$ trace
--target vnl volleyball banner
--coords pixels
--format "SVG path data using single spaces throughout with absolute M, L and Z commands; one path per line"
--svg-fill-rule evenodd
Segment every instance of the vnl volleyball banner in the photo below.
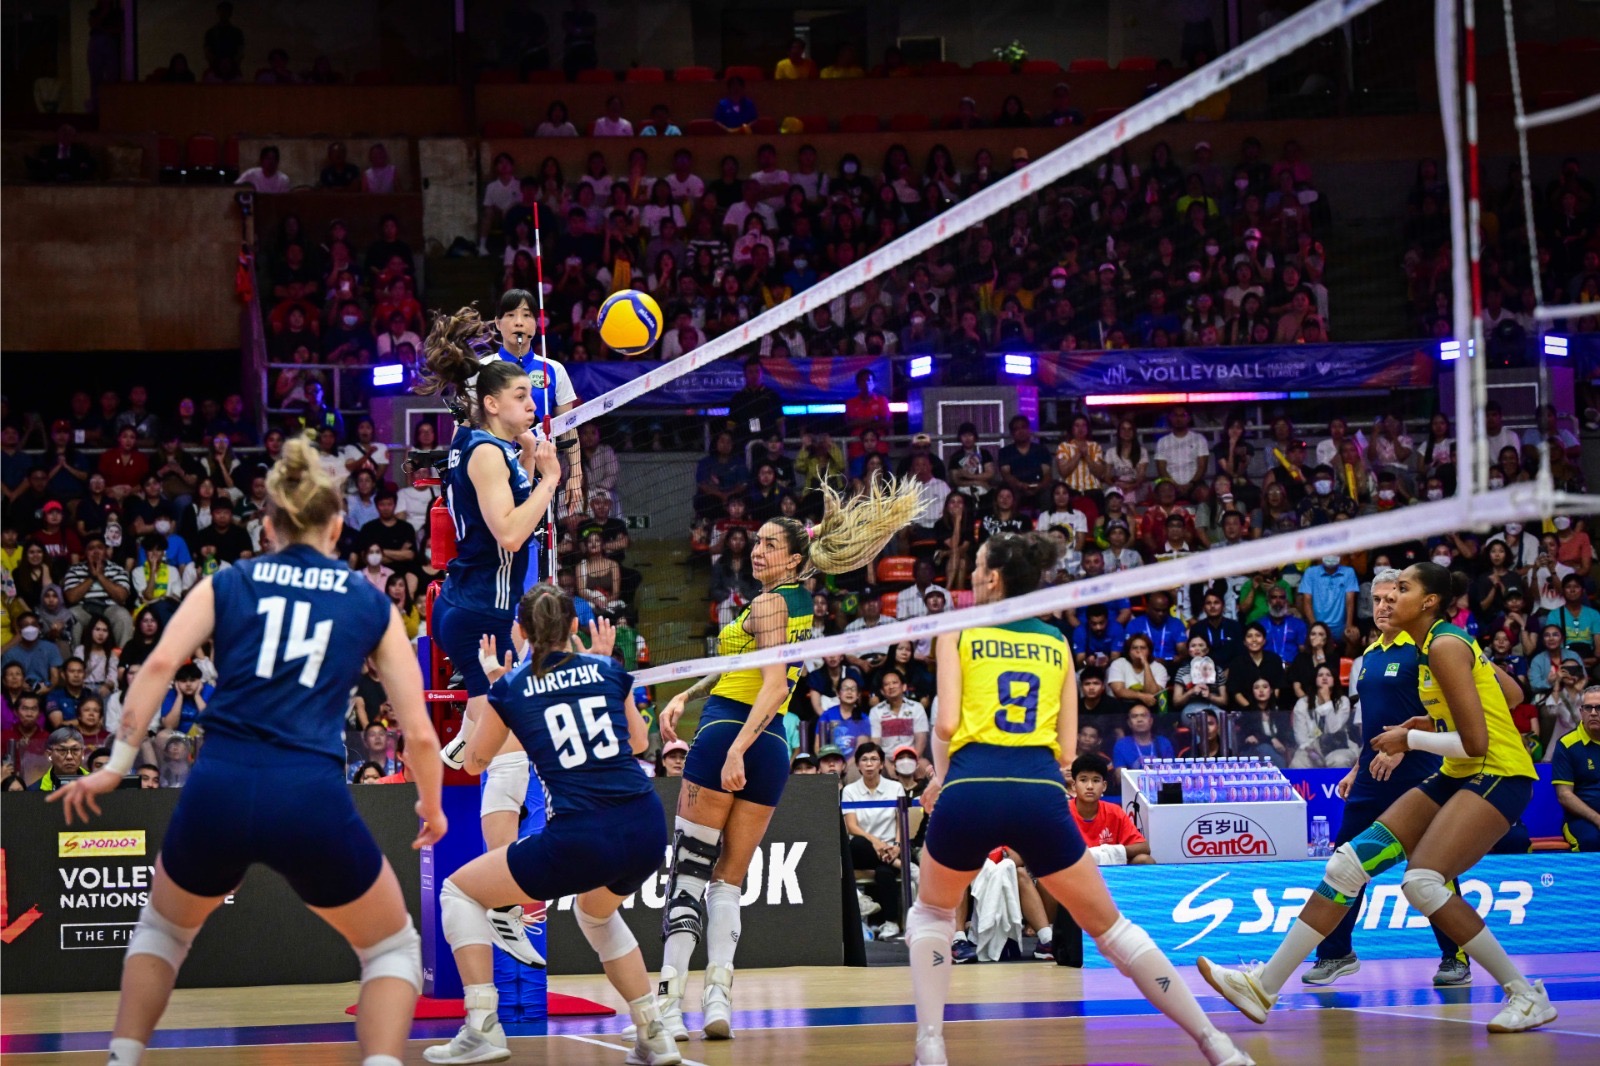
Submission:
M 1365 344 L 1339 344 L 1272 347 L 1179 348 L 1046 353 L 1034 356 L 1034 377 L 1039 386 L 1073 394 L 1111 394 L 1179 391 L 1221 392 L 1240 391 L 1324 391 L 1354 389 L 1424 388 L 1434 386 L 1437 366 L 1436 347 L 1410 341 Z
M 827 358 L 765 360 L 762 365 L 762 382 L 776 391 L 785 404 L 842 403 L 858 392 L 855 380 L 861 370 L 871 371 L 883 391 L 890 381 L 890 360 L 884 357 L 831 357 Z M 745 385 L 742 361 L 727 359 L 691 370 L 653 390 L 639 402 L 652 407 L 725 406 Z M 597 362 L 564 364 L 579 397 L 588 401 L 662 367 L 660 363 L 642 362 Z
M 1122 913 L 1145 929 L 1176 964 L 1188 965 L 1200 954 L 1231 965 L 1236 960 L 1268 957 L 1291 925 L 1322 875 L 1320 860 L 1159 866 L 1106 867 L 1101 870 Z M 1542 853 L 1485 857 L 1459 881 L 1460 893 L 1477 911 L 1510 954 L 1600 951 L 1600 926 L 1592 921 L 1593 886 L 1600 882 L 1600 854 Z M 1410 906 L 1400 889 L 1403 868 L 1388 870 L 1368 886 L 1355 933 L 1358 951 L 1365 959 L 1437 957 L 1438 950 L 1425 917 Z M 1110 966 L 1085 937 L 1084 966 Z

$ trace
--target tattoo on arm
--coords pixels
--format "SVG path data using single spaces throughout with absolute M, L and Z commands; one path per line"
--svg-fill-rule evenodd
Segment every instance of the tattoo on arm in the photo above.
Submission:
M 685 696 L 687 700 L 693 700 L 702 699 L 708 696 L 721 677 L 721 673 L 714 673 L 703 678 L 686 691 Z

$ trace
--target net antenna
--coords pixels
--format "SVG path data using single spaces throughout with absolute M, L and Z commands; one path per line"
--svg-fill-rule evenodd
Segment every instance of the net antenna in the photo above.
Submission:
M 545 286 L 542 262 L 542 248 L 538 200 L 532 207 L 532 215 L 536 274 L 537 326 L 543 382 L 542 428 L 544 437 L 553 443 L 550 396 L 552 372 L 548 354 L 548 325 L 545 304 Z M 547 579 L 551 585 L 558 585 L 557 571 L 556 494 L 552 494 L 547 508 L 545 568 L 548 572 Z M 563 476 L 563 484 L 560 491 L 564 493 L 567 478 Z M 573 501 L 568 501 L 568 508 L 574 507 Z M 575 455 L 573 462 L 580 462 Z
M 1600 301 L 1575 304 L 1546 306 L 1538 260 L 1538 245 L 1534 223 L 1534 200 L 1527 130 L 1554 124 L 1600 110 L 1600 94 L 1533 114 L 1526 113 L 1521 80 L 1514 21 L 1513 0 L 1503 0 L 1503 15 L 1520 163 L 1522 202 L 1529 235 L 1528 247 L 1531 281 L 1536 303 L 1533 315 L 1536 321 L 1544 322 L 1579 317 L 1600 312 Z M 1550 470 L 1549 440 L 1546 434 L 1538 443 L 1540 459 L 1539 479 L 1541 486 L 1550 487 L 1554 484 Z M 1539 387 L 1542 400 L 1551 395 L 1548 364 L 1541 350 L 1539 362 Z M 1468 19 L 1472 18 L 1470 1 L 1467 5 Z

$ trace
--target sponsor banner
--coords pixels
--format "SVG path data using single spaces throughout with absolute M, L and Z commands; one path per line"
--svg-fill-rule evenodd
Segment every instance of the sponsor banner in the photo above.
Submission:
M 1347 771 L 1342 769 L 1288 769 L 1283 772 L 1306 805 L 1308 840 L 1310 820 L 1320 814 L 1328 819 L 1331 835 L 1337 835 L 1342 822 L 1344 802 L 1337 797 L 1336 786 Z M 1551 765 L 1539 762 L 1535 767 L 1539 777 L 1529 804 L 1521 819 L 1532 837 L 1561 836 L 1564 818 L 1551 781 Z
M 1216 392 L 1280 390 L 1315 391 L 1320 390 L 1422 388 L 1434 386 L 1438 360 L 1436 344 L 1411 341 L 1308 346 L 1140 349 L 1041 354 L 1034 357 L 1035 381 L 1040 387 L 1067 394 L 1107 394 L 1179 391 Z
M 1189 965 L 1200 954 L 1230 965 L 1239 959 L 1266 958 L 1272 953 L 1321 878 L 1321 861 L 1287 861 L 1234 865 L 1186 865 L 1101 868 L 1121 912 L 1146 930 L 1177 965 Z M 1600 854 L 1545 853 L 1486 857 L 1459 880 L 1460 895 L 1472 904 L 1510 954 L 1600 951 L 1600 926 L 1591 920 L 1594 884 L 1600 883 Z M 1362 959 L 1437 957 L 1438 950 L 1426 919 L 1408 904 L 1400 888 L 1403 868 L 1386 871 L 1368 887 L 1354 941 Z M 1085 937 L 1085 966 L 1110 966 Z
M 103 991 L 119 988 L 123 951 L 148 897 L 163 836 L 181 792 L 175 789 L 117 791 L 100 798 L 103 814 L 92 822 L 94 829 L 69 831 L 58 806 L 47 806 L 44 793 L 9 793 L 0 798 L 0 993 Z M 307 910 L 280 875 L 258 866 L 212 916 L 187 959 L 179 980 L 180 988 L 350 981 L 359 978 L 359 964 L 341 937 Z M 396 871 L 413 917 L 420 915 L 418 854 L 409 846 L 416 833 L 414 788 L 352 787 L 356 807 Z M 475 833 L 476 825 L 464 821 L 465 832 Z
M 1122 772 L 1122 804 L 1150 844 L 1152 856 L 1157 863 L 1263 862 L 1304 857 L 1307 844 L 1305 805 L 1298 797 L 1281 801 L 1160 804 L 1142 790 L 1150 773 L 1130 770 Z
M 833 357 L 808 359 L 767 360 L 762 365 L 763 382 L 774 389 L 785 404 L 841 403 L 858 392 L 854 379 L 860 370 L 870 370 L 883 388 L 890 381 L 890 360 L 885 357 Z M 724 406 L 744 385 L 742 360 L 725 359 L 692 370 L 650 391 L 646 400 L 650 406 Z M 593 362 L 565 364 L 579 398 L 596 398 L 650 372 L 660 370 L 662 364 L 647 362 Z
M 738 965 L 742 968 L 843 964 L 843 940 L 838 785 L 831 775 L 790 777 L 767 832 L 753 858 L 743 885 Z M 577 928 L 571 896 L 550 903 L 548 914 L 549 971 L 553 974 L 600 973 L 601 968 L 593 950 Z M 646 965 L 653 973 L 659 969 L 662 954 L 661 933 L 667 865 L 665 857 L 659 874 L 625 902 L 621 912 L 642 949 Z M 664 778 L 654 781 L 671 834 L 682 778 Z M 695 948 L 693 967 L 704 967 L 704 945 Z

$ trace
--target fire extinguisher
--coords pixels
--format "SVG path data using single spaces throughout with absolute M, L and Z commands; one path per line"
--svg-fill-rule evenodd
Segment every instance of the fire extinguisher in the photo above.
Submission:
M 457 554 L 457 539 L 455 522 L 442 496 L 435 499 L 429 513 L 430 547 L 430 558 L 432 566 L 437 569 L 443 569 Z

